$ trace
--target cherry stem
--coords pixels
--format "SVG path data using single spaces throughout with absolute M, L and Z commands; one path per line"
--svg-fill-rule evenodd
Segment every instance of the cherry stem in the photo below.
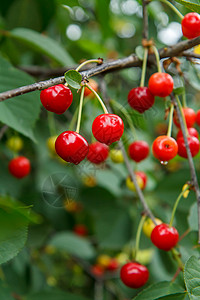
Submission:
M 173 120 L 173 116 L 174 106 L 172 103 L 170 106 L 169 121 L 167 135 L 169 137 L 171 137 L 172 128 Z
M 180 18 L 182 20 L 184 17 L 176 7 L 170 2 L 166 0 L 160 0 L 160 2 L 162 2 L 169 6 Z
M 174 205 L 172 213 L 171 218 L 169 225 L 169 227 L 172 227 L 173 222 L 175 215 L 177 207 L 180 201 L 180 200 L 184 194 L 190 187 L 189 184 L 179 195 L 176 200 Z
M 78 71 L 84 66 L 87 64 L 91 63 L 95 63 L 102 64 L 102 59 L 89 59 L 91 60 L 87 60 L 80 64 L 76 69 L 76 71 Z
M 146 48 L 144 48 L 144 54 L 142 68 L 142 72 L 141 76 L 140 87 L 144 87 L 145 80 L 146 70 L 147 61 L 148 53 L 148 49 Z
M 69 125 L 69 129 L 70 131 L 74 129 L 77 117 L 79 107 L 77 107 L 74 113 Z M 85 105 L 89 100 L 90 99 L 86 98 L 84 102 L 85 102 Z
M 175 96 L 177 101 L 178 105 L 181 115 L 183 121 L 184 127 L 186 134 L 187 138 L 189 135 L 188 130 L 184 114 L 183 113 L 182 106 L 180 101 L 177 95 Z
M 186 106 L 187 108 L 186 96 L 185 91 L 182 96 L 182 101 L 184 109 Z
M 105 114 L 108 114 L 108 111 L 103 101 L 97 93 L 89 84 L 85 84 L 84 86 L 85 86 L 92 92 L 93 92 L 96 97 L 100 103 L 102 107 Z
M 146 215 L 143 215 L 138 226 L 136 237 L 135 251 L 135 255 L 134 256 L 136 262 L 137 260 L 137 255 L 139 250 L 139 246 L 141 234 L 144 222 L 146 218 Z
M 156 60 L 158 72 L 162 73 L 160 62 L 160 56 L 158 51 L 156 47 L 154 46 L 152 46 L 152 48 L 154 52 Z
M 177 261 L 178 265 L 183 272 L 184 269 L 184 265 L 180 257 L 180 253 L 174 248 L 173 249 L 172 247 L 171 252 L 175 260 Z
M 55 136 L 56 134 L 56 129 L 54 115 L 53 113 L 48 111 L 48 122 L 50 134 L 51 136 Z
M 76 131 L 78 134 L 80 130 L 81 117 L 82 115 L 82 110 L 83 104 L 84 94 L 85 86 L 83 86 L 81 90 L 80 102 L 79 107 L 78 117 Z
M 110 100 L 111 105 L 112 104 L 122 112 L 125 117 L 130 128 L 135 140 L 137 140 L 137 136 L 136 131 L 131 118 L 127 110 L 120 104 L 116 101 L 114 100 Z

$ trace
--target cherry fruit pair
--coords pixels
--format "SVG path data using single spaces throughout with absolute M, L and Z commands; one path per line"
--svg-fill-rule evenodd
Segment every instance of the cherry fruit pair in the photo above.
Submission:
M 58 155 L 64 160 L 71 163 L 78 164 L 88 155 L 88 159 L 93 162 L 98 164 L 107 158 L 108 154 L 108 148 L 107 146 L 120 139 L 123 133 L 124 125 L 122 119 L 118 116 L 114 114 L 104 114 L 97 116 L 93 122 L 92 129 L 93 134 L 99 143 L 94 144 L 89 147 L 87 140 L 78 133 L 73 131 L 66 131 L 60 134 L 57 139 L 55 144 L 55 148 Z M 103 150 L 102 156 L 100 158 L 99 153 Z M 101 146 L 100 143 L 107 144 Z

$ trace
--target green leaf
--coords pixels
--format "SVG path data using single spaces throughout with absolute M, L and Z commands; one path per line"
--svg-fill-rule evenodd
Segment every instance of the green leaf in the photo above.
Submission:
M 68 71 L 64 74 L 66 82 L 72 87 L 76 89 L 80 89 L 81 88 L 81 84 L 82 78 L 81 74 L 75 70 L 70 70 Z
M 184 93 L 185 92 L 185 88 L 183 87 L 179 87 L 173 90 L 173 91 L 175 95 L 180 95 Z
M 36 122 L 39 116 L 40 108 L 39 93 L 35 92 L 13 98 L 0 103 L 0 121 L 5 124 L 33 140 L 35 140 L 33 129 Z M 26 73 L 16 69 L 7 61 L 4 58 L 0 57 L 0 66 L 1 64 L 0 73 L 0 92 L 7 91 L 21 86 L 28 85 L 34 83 L 33 78 Z
M 10 289 L 9 291 L 9 288 L 3 285 L 5 284 L 2 282 L 0 282 L 0 290 L 1 300 L 14 300 L 14 299 L 11 295 L 12 293 Z
M 48 37 L 30 29 L 24 28 L 16 28 L 11 31 L 10 32 L 8 36 L 9 36 L 13 38 L 22 42 L 38 52 L 46 55 L 58 63 L 63 66 L 68 66 L 74 64 L 74 60 L 72 58 L 62 46 L 56 41 Z
M 197 203 L 195 202 L 191 207 L 189 213 L 188 220 L 189 226 L 191 230 L 198 231 L 198 222 Z
M 189 296 L 190 300 L 196 300 L 200 299 L 200 263 L 198 258 L 194 256 L 191 256 L 188 260 L 185 265 L 184 274 L 184 278 L 186 286 Z
M 111 33 L 110 20 L 110 8 L 109 10 L 110 1 L 108 0 L 100 0 L 102 1 L 96 0 L 95 3 L 96 13 L 98 21 L 101 27 L 102 31 L 104 37 L 108 37 Z
M 182 0 L 174 0 L 177 2 L 183 5 L 191 10 L 196 12 L 199 13 L 200 13 L 200 5 L 195 3 L 190 2 Z
M 79 237 L 70 232 L 63 232 L 55 235 L 49 243 L 49 245 L 53 246 L 58 250 L 65 251 L 69 253 L 70 254 L 77 256 L 81 258 L 86 259 L 92 258 L 95 254 L 95 251 L 93 247 L 87 239 Z
M 139 59 L 142 60 L 143 60 L 144 56 L 144 47 L 143 47 L 140 45 L 136 47 L 135 52 Z
M 155 300 L 189 300 L 189 298 L 187 293 L 179 293 L 171 295 L 158 298 Z
M 134 298 L 133 300 L 145 300 L 143 299 L 153 300 L 157 299 L 160 297 L 173 294 L 176 294 L 184 291 L 183 288 L 176 284 L 171 282 L 166 281 L 162 281 L 164 282 L 161 282 L 151 285 L 145 289 Z
M 61 291 L 57 291 L 51 290 L 53 291 L 45 291 L 30 295 L 26 297 L 26 300 L 61 300 L 68 300 L 66 299 L 75 300 L 89 300 L 79 295 L 75 295 L 71 293 Z

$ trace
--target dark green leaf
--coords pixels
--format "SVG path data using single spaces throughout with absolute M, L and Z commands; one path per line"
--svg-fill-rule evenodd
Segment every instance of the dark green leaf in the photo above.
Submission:
M 61 65 L 66 66 L 68 66 L 74 64 L 74 62 L 72 58 L 62 46 L 56 41 L 50 38 L 35 31 L 25 28 L 15 28 L 10 32 L 9 36 L 22 42 L 29 46 L 40 53 L 42 53 L 46 55 Z
M 133 300 L 145 300 L 143 299 L 153 300 L 157 299 L 160 297 L 173 294 L 176 294 L 184 291 L 183 288 L 176 284 L 171 282 L 163 281 L 165 282 L 161 282 L 151 285 L 145 289 L 134 298 Z
M 200 262 L 198 258 L 194 256 L 191 256 L 188 260 L 185 265 L 184 274 L 184 278 L 189 297 L 192 300 L 196 300 L 200 299 Z
M 63 232 L 55 235 L 49 243 L 49 245 L 53 246 L 58 250 L 65 251 L 76 256 L 86 259 L 92 258 L 95 254 L 95 251 L 91 244 L 87 239 L 79 237 L 70 232 Z
M 68 71 L 64 74 L 66 82 L 72 87 L 76 89 L 80 89 L 81 88 L 81 84 L 82 78 L 81 74 L 75 70 L 70 70 Z
M 171 295 L 158 298 L 155 300 L 189 300 L 188 294 L 186 293 L 177 293 L 179 294 L 175 294 Z
M 200 13 L 200 5 L 195 3 L 190 2 L 182 0 L 174 0 L 177 2 L 183 5 L 191 10 L 196 12 L 199 13 Z
M 67 292 L 57 291 L 55 291 L 51 290 L 53 291 L 41 292 L 27 296 L 26 300 L 60 300 L 69 300 L 67 299 L 74 300 L 89 300 L 79 295 L 75 295 Z
M 14 300 L 13 296 L 12 298 L 12 293 L 10 289 L 3 285 L 5 284 L 2 282 L 0 282 L 0 292 L 1 300 Z
M 195 202 L 191 207 L 189 213 L 188 220 L 189 226 L 191 230 L 198 231 L 198 222 L 197 203 Z
M 173 91 L 175 95 L 180 95 L 184 93 L 185 92 L 185 88 L 183 87 L 179 87 L 173 90 Z
M 97 18 L 101 27 L 102 31 L 104 37 L 108 37 L 111 33 L 110 20 L 110 12 L 109 8 L 110 2 L 109 0 L 100 0 L 102 1 L 97 0 L 95 1 L 96 6 L 96 10 Z

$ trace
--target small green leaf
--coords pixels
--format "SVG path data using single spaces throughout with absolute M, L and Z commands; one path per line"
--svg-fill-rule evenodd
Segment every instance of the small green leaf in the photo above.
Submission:
M 178 294 L 169 295 L 155 299 L 158 300 L 189 300 L 188 294 L 186 293 L 176 293 Z
M 183 5 L 191 10 L 196 12 L 199 13 L 200 13 L 200 5 L 195 3 L 190 2 L 182 0 L 174 0 L 177 2 Z
M 50 242 L 49 245 L 54 246 L 57 250 L 69 252 L 67 253 L 86 259 L 92 258 L 95 254 L 95 250 L 91 244 L 87 239 L 79 237 L 70 232 L 63 232 L 55 235 Z
M 186 286 L 189 296 L 190 300 L 199 300 L 200 298 L 200 262 L 198 258 L 194 256 L 191 256 L 188 260 L 185 265 L 184 274 L 184 278 Z
M 182 287 L 174 283 L 166 281 L 162 281 L 155 284 L 151 285 L 145 289 L 134 298 L 133 300 L 142 300 L 146 299 L 150 300 L 154 300 L 167 295 L 178 294 L 176 293 L 182 292 L 184 291 Z
M 191 230 L 198 231 L 198 220 L 197 207 L 197 203 L 195 202 L 191 207 L 189 212 L 188 219 L 189 226 Z
M 143 47 L 140 45 L 136 47 L 135 52 L 139 59 L 142 60 L 143 60 L 144 56 L 144 47 Z
M 81 74 L 75 70 L 70 70 L 68 71 L 64 74 L 66 82 L 72 87 L 76 89 L 80 89 L 81 88 L 81 84 L 82 78 Z
M 185 88 L 183 87 L 179 87 L 173 90 L 173 91 L 175 95 L 180 95 L 184 93 L 185 92 Z

